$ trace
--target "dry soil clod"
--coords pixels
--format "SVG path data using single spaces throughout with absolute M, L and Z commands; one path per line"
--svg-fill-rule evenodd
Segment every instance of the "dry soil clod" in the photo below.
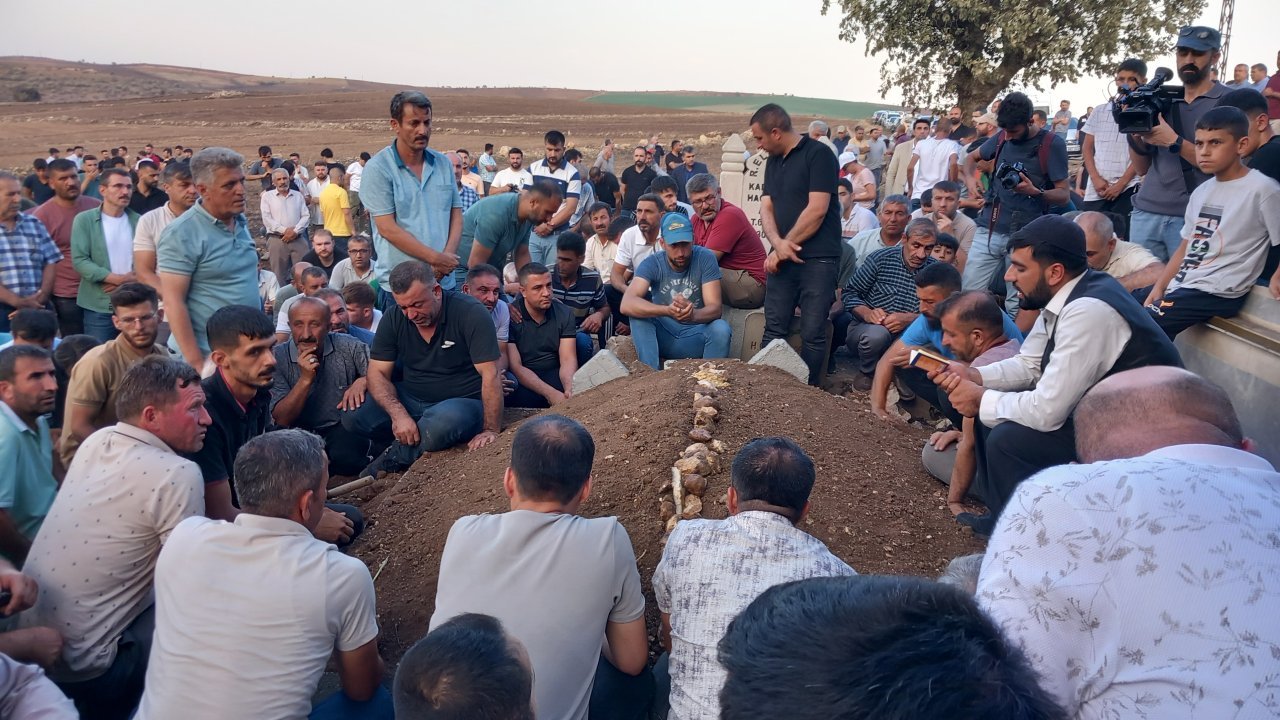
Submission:
M 682 475 L 682 484 L 687 495 L 702 497 L 707 487 L 707 480 L 705 476 L 697 474 L 689 474 L 687 475 Z
M 685 506 L 681 515 L 684 519 L 693 519 L 700 516 L 702 509 L 702 502 L 700 498 L 696 496 L 689 496 L 686 500 Z
M 696 427 L 688 433 L 689 439 L 702 443 L 711 442 L 716 442 L 712 440 L 712 434 L 709 429 L 701 427 Z

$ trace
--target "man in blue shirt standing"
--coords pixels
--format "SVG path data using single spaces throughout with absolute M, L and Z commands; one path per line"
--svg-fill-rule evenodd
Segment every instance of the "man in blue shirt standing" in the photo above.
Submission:
M 729 352 L 731 328 L 722 317 L 721 270 L 713 252 L 693 244 L 693 231 L 688 216 L 673 212 L 664 215 L 660 227 L 662 252 L 655 252 L 641 262 L 621 302 L 621 312 L 631 319 L 631 332 L 639 360 L 656 369 L 661 369 L 661 359 L 706 358 L 725 358 Z
M 426 95 L 416 91 L 401 91 L 393 97 L 390 104 L 391 128 L 396 136 L 392 144 L 378 153 L 366 164 L 361 183 L 361 198 L 373 221 L 376 252 L 375 276 L 380 287 L 378 307 L 384 310 L 395 303 L 386 290 L 391 269 L 408 260 L 419 260 L 431 265 L 443 289 L 454 289 L 454 279 L 450 274 L 458 265 L 457 251 L 462 231 L 461 199 L 451 164 L 444 155 L 428 147 L 433 116 L 432 105 Z

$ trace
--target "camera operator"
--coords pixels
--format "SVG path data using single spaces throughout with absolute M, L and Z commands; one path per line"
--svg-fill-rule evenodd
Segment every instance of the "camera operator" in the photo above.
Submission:
M 1197 168 L 1194 138 L 1196 124 L 1229 89 L 1211 78 L 1210 71 L 1220 59 L 1221 36 L 1216 29 L 1200 26 L 1187 26 L 1179 31 L 1176 48 L 1178 75 L 1184 86 L 1184 98 L 1173 100 L 1168 116 L 1162 115 L 1152 132 L 1139 136 L 1130 136 L 1130 151 L 1133 164 L 1139 175 L 1145 176 L 1133 200 L 1128 239 L 1144 246 L 1165 263 L 1180 244 L 1186 208 L 1191 192 L 1209 177 Z
M 986 203 L 976 221 L 978 225 L 963 273 L 964 290 L 986 289 L 997 275 L 1004 272 L 1009 237 L 1037 217 L 1069 207 L 1071 200 L 1068 185 L 1068 163 L 1065 143 L 1062 137 L 1032 124 L 1033 105 L 1024 93 L 1014 92 L 1005 97 L 997 112 L 997 124 L 1000 129 L 978 148 L 965 156 L 963 176 L 971 198 L 983 194 L 975 179 L 975 166 L 978 161 L 993 161 L 992 180 Z M 1010 285 L 1005 304 L 1011 313 L 1017 312 L 1018 294 Z

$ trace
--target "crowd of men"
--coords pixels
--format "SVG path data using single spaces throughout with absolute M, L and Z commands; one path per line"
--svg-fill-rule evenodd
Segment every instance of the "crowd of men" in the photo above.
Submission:
M 115 150 L 41 160 L 25 181 L 0 171 L 0 370 L 0 455 L 10 472 L 0 484 L 0 611 L 0 700 L 57 718 L 392 717 L 570 718 L 945 717 L 961 706 L 982 717 L 1202 716 L 1259 711 L 1274 692 L 1275 611 L 1277 472 L 1252 451 L 1222 390 L 1184 370 L 1173 337 L 1201 321 L 1237 314 L 1255 283 L 1280 300 L 1280 272 L 1266 266 L 1280 238 L 1280 92 L 1216 84 L 1217 31 L 1191 26 L 1175 40 L 1185 95 L 1150 132 L 1121 134 L 1109 105 L 1092 111 L 1085 127 L 1083 196 L 1071 185 L 1062 133 L 1070 108 L 1039 125 L 1029 98 L 1015 91 L 988 108 L 914 120 L 898 137 L 816 121 L 801 133 L 780 105 L 762 106 L 748 128 L 766 163 L 758 231 L 687 144 L 640 142 L 619 174 L 610 140 L 591 164 L 558 130 L 545 133 L 542 157 L 526 167 L 522 150 L 442 153 L 430 147 L 433 105 L 418 91 L 391 98 L 389 146 L 343 165 L 326 149 L 310 168 L 263 145 L 253 163 L 226 147 Z M 985 559 L 962 561 L 944 582 L 859 576 L 802 528 L 817 473 L 812 459 L 785 437 L 752 440 L 733 459 L 727 519 L 680 522 L 652 579 L 664 652 L 652 669 L 636 553 L 618 520 L 577 515 L 591 491 L 591 432 L 559 414 L 521 423 L 502 484 L 512 511 L 457 520 L 444 550 L 431 632 L 403 658 L 391 693 L 384 686 L 373 582 L 365 565 L 341 552 L 365 527 L 358 508 L 327 501 L 331 480 L 403 471 L 425 453 L 490 445 L 503 431 L 504 407 L 551 408 L 573 396 L 573 374 L 615 335 L 631 335 L 640 363 L 730 355 L 729 308 L 764 312 L 763 342 L 793 338 L 816 386 L 846 351 L 875 417 L 894 421 L 890 388 L 951 421 L 921 451 L 956 520 L 991 541 Z M 332 661 L 342 690 L 312 707 L 317 680 Z M 1115 78 L 1126 89 L 1146 81 L 1146 64 L 1126 59 Z M 245 181 L 260 182 L 261 228 L 247 221 Z

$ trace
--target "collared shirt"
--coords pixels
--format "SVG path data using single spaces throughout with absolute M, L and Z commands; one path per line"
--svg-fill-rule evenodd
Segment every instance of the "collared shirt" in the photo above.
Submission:
M 449 236 L 452 208 L 461 208 L 461 198 L 452 171 L 452 165 L 444 155 L 430 148 L 425 148 L 421 179 L 405 164 L 396 148 L 396 140 L 377 154 L 366 165 L 362 182 L 361 201 L 372 217 L 393 215 L 397 225 L 411 235 L 420 243 L 440 252 L 444 250 Z M 412 257 L 395 247 L 378 232 L 375 224 L 373 234 L 377 257 L 375 261 L 376 276 L 381 286 L 388 287 L 390 269 Z M 439 279 L 443 288 L 452 289 L 455 283 L 451 274 Z
M 660 562 L 653 576 L 653 590 L 660 611 L 670 614 L 672 649 L 670 659 L 671 687 L 670 720 L 689 720 L 719 717 L 719 693 L 726 675 L 717 658 L 717 645 L 731 621 L 765 590 L 778 584 L 815 577 L 849 576 L 856 573 L 845 563 L 833 555 L 822 542 L 794 526 L 788 519 L 768 511 L 745 511 L 723 520 L 693 520 L 678 523 L 669 537 Z
M 360 378 L 367 376 L 369 353 L 368 346 L 349 334 L 329 333 L 325 336 L 320 364 L 301 412 L 290 426 L 313 431 L 322 431 L 337 425 L 341 419 L 341 411 L 338 407 L 348 388 Z M 299 349 L 292 336 L 287 343 L 278 344 L 272 349 L 277 363 L 271 390 L 271 410 L 292 391 L 301 378 L 301 370 L 298 365 Z
M 372 261 L 364 273 L 360 273 L 353 266 L 350 257 L 340 260 L 331 271 L 329 286 L 334 289 L 341 290 L 347 285 L 354 282 L 361 282 L 370 283 L 374 278 L 375 272 Z
M 856 266 L 860 267 L 875 251 L 889 247 L 901 247 L 901 240 L 893 245 L 885 245 L 882 236 L 882 228 L 878 225 L 862 232 L 844 241 L 855 251 Z
M 377 638 L 375 589 L 369 571 L 361 560 L 345 555 L 333 545 L 316 539 L 305 527 L 291 520 L 241 513 L 233 523 L 198 517 L 179 523 L 161 554 L 155 572 L 156 628 L 138 720 L 221 720 L 225 718 L 306 718 L 311 710 L 311 699 L 333 651 L 353 652 Z M 233 588 L 235 592 L 215 592 L 211 588 Z
M 304 234 L 310 221 L 310 215 L 305 200 L 300 192 L 290 189 L 282 196 L 274 187 L 271 191 L 261 193 L 260 208 L 264 228 L 268 234 L 282 234 L 291 227 L 300 235 Z
M 880 223 L 875 213 L 858 203 L 853 203 L 848 216 L 841 215 L 842 227 L 842 236 L 848 241 L 860 234 L 871 229 L 879 229 Z
M 492 183 L 494 179 L 497 169 L 497 162 L 491 154 L 486 152 L 479 157 L 477 164 L 478 173 L 482 181 L 488 183 Z
M 326 187 L 331 183 L 327 177 L 325 179 L 313 178 L 307 181 L 305 188 L 305 195 L 311 199 L 311 204 L 309 210 L 311 225 L 320 225 L 324 222 L 319 201 L 320 195 Z
M 280 289 L 277 277 L 273 271 L 265 269 L 260 269 L 258 273 L 258 282 L 259 296 L 264 308 L 270 303 L 274 303 L 274 299 L 276 294 Z
M 552 169 L 544 159 L 532 163 L 529 169 L 533 179 L 544 178 L 552 180 L 560 188 L 564 201 L 580 199 L 582 191 L 582 184 L 581 177 L 577 170 L 572 164 L 563 161 L 559 167 Z M 568 227 L 569 223 L 567 219 L 566 222 L 553 228 L 552 232 L 557 233 Z
M 465 275 L 465 271 L 469 266 L 471 251 L 477 243 L 490 251 L 488 263 L 500 269 L 509 256 L 513 261 L 516 250 L 522 245 L 528 244 L 533 224 L 530 220 L 520 220 L 519 215 L 520 193 L 508 192 L 483 199 L 464 212 L 461 238 L 458 248 L 460 275 Z
M 240 448 L 252 438 L 265 433 L 270 423 L 271 391 L 267 388 L 260 388 L 248 404 L 242 405 L 232 393 L 222 373 L 220 369 L 201 381 L 201 385 L 206 397 L 205 407 L 213 423 L 208 429 L 203 446 L 199 451 L 184 455 L 198 464 L 205 483 L 234 480 L 234 460 Z
M 925 315 L 921 314 L 902 332 L 899 338 L 907 347 L 931 347 L 944 357 L 952 360 L 955 356 L 945 346 L 943 342 L 943 332 L 940 324 L 933 326 Z M 1015 352 L 1024 336 L 1012 319 L 1007 313 L 1002 312 L 1003 335 L 1014 343 Z M 973 366 L 980 364 L 975 360 Z M 994 360 L 990 360 L 982 365 L 988 364 Z M 1011 357 L 1012 353 L 1004 357 Z
M 1266 460 L 1236 448 L 1190 444 L 1160 448 L 1137 458 L 1050 468 L 1021 483 L 1001 516 L 988 545 L 978 585 L 977 600 L 1015 643 L 1021 644 L 1045 687 L 1070 715 L 1077 718 L 1270 718 L 1280 642 L 1280 595 L 1275 584 L 1280 575 L 1280 553 L 1276 552 L 1276 530 L 1280 525 L 1280 475 Z
M 59 629 L 66 642 L 59 662 L 50 673 L 58 681 L 86 680 L 102 674 L 115 661 L 120 635 L 152 602 L 153 575 L 160 549 L 180 521 L 205 512 L 204 489 L 197 465 L 177 454 L 155 434 L 123 422 L 94 432 L 80 448 L 46 520 L 44 531 L 36 538 L 23 571 L 41 585 L 36 606 L 19 617 L 23 627 L 47 626 Z
M 628 228 L 621 234 L 617 242 L 618 247 L 614 257 L 614 263 L 634 272 L 641 262 L 660 249 L 656 237 L 652 243 L 648 243 L 647 239 L 641 229 L 637 225 Z M 609 273 L 613 272 L 610 266 Z
M 164 229 L 180 216 L 174 214 L 169 203 L 164 205 L 141 216 L 135 229 L 133 248 L 134 252 L 143 251 L 156 252 L 158 240 Z
M 810 194 L 819 192 L 829 194 L 828 205 L 819 226 L 810 237 L 804 239 L 798 254 L 801 259 L 838 258 L 840 254 L 841 225 L 839 203 L 837 195 L 837 163 L 833 146 L 824 146 L 802 134 L 797 145 L 785 155 L 770 156 L 767 162 L 762 193 L 771 199 L 777 231 L 783 238 L 791 231 L 808 205 Z
M 580 325 L 585 317 L 608 306 L 604 293 L 604 285 L 600 274 L 588 268 L 580 267 L 574 283 L 569 286 L 565 286 L 559 273 L 553 270 L 552 275 L 552 290 L 554 299 L 562 303 L 572 310 L 575 318 L 575 323 Z
M 479 201 L 480 197 L 474 189 L 466 185 L 459 186 L 460 207 L 464 213 L 472 206 Z
M 0 475 L 0 508 L 6 511 L 10 520 L 20 533 L 29 540 L 35 538 L 53 501 L 58 488 L 52 473 L 52 443 L 46 416 L 37 417 L 35 428 L 30 427 L 6 403 L 0 402 L 0 467 L 5 469 Z
M 594 270 L 600 273 L 605 282 L 608 283 L 608 276 L 611 272 L 619 246 L 617 242 L 606 242 L 598 235 L 594 235 L 587 241 L 586 252 L 583 267 Z
M 1103 272 L 1115 278 L 1122 278 L 1145 268 L 1160 261 L 1140 244 L 1118 240 Z
M 516 170 L 507 167 L 497 171 L 491 185 L 503 187 L 511 185 L 515 185 L 517 190 L 521 190 L 529 186 L 532 182 L 532 176 L 527 168 L 523 168 Z
M 499 353 L 492 315 L 478 300 L 459 292 L 448 291 L 441 293 L 439 317 L 430 342 L 424 339 L 415 324 L 406 318 L 397 305 L 388 309 L 379 325 L 371 352 L 371 360 L 399 363 L 404 367 L 404 380 L 397 385 L 422 402 L 433 403 L 452 398 L 481 398 L 482 379 L 474 365 L 497 361 Z
M 843 289 L 840 299 L 847 310 L 860 306 L 883 309 L 886 313 L 918 313 L 919 301 L 916 293 L 915 276 L 920 270 L 937 261 L 927 256 L 919 268 L 912 269 L 906 263 L 904 257 L 905 248 L 895 246 L 875 251 L 858 267 L 853 276 Z
M 1104 107 L 1096 109 L 1090 116 L 1087 126 L 1081 131 L 1093 137 L 1094 162 L 1098 172 L 1108 183 L 1117 181 L 1127 170 L 1131 161 L 1127 137 L 1119 130 L 1113 114 L 1113 102 L 1108 102 Z M 1101 198 L 1095 185 L 1090 180 L 1083 199 L 1087 202 L 1100 200 Z M 1125 186 L 1126 190 L 1137 185 L 1141 180 L 1136 173 Z
M 720 210 L 710 223 L 705 222 L 697 213 L 690 213 L 694 239 L 697 245 L 722 254 L 717 261 L 723 269 L 745 271 L 759 283 L 764 284 L 766 280 L 764 268 L 766 254 L 762 240 L 742 210 L 726 200 L 722 201 Z
M 24 213 L 18 213 L 13 231 L 0 222 L 0 282 L 7 289 L 21 297 L 33 295 L 41 289 L 44 267 L 57 263 L 64 258 L 46 228 L 37 218 Z
M 186 302 L 192 328 L 200 351 L 206 355 L 210 352 L 206 330 L 208 320 L 217 309 L 234 304 L 260 308 L 257 283 L 258 259 L 255 243 L 249 233 L 247 218 L 242 214 L 235 217 L 230 227 L 204 210 L 203 201 L 198 201 L 192 208 L 165 228 L 157 242 L 157 268 L 159 272 L 188 276 L 190 281 Z M 174 351 L 179 350 L 175 336 L 170 338 L 169 345 Z
M 1082 278 L 1082 274 L 1061 287 L 1044 309 L 1026 338 L 1017 356 L 979 369 L 986 390 L 981 398 L 979 419 L 990 428 L 1004 421 L 1012 421 L 1041 432 L 1056 430 L 1066 422 L 1083 394 L 1110 371 L 1132 336 L 1132 330 L 1126 321 L 1105 302 L 1097 298 L 1081 297 L 1067 305 L 1067 299 Z M 1040 367 L 1050 336 L 1056 340 L 1049 368 Z
M 525 318 L 522 322 L 509 325 L 509 342 L 514 345 L 520 356 L 520 365 L 536 373 L 560 370 L 560 343 L 566 339 L 573 339 L 576 335 L 576 319 L 572 310 L 562 302 L 553 299 L 551 307 L 547 310 L 541 323 L 536 321 L 525 305 L 524 298 L 520 297 L 512 306 Z
M 151 356 L 170 357 L 170 351 L 163 345 L 155 344 L 141 352 L 135 350 L 122 335 L 92 348 L 76 363 L 71 372 L 66 395 L 66 417 L 71 418 L 73 405 L 91 411 L 90 425 L 96 429 L 116 424 L 115 395 L 127 370 L 142 359 Z M 66 427 L 61 435 L 59 446 L 59 454 L 65 467 L 69 467 L 78 449 L 86 438 L 78 437 L 71 427 Z

